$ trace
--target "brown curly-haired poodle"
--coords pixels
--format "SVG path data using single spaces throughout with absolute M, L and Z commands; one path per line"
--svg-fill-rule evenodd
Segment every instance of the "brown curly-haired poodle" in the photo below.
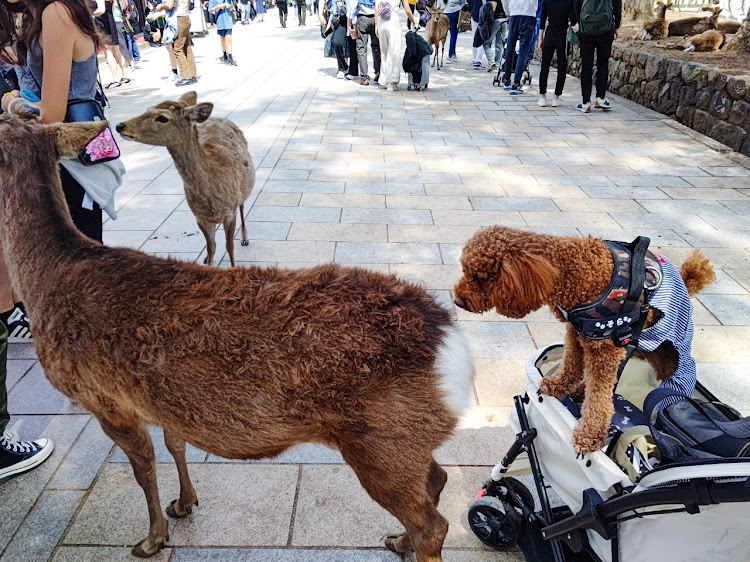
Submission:
M 461 258 L 463 276 L 455 287 L 455 305 L 471 312 L 482 313 L 494 308 L 499 314 L 513 318 L 521 318 L 546 304 L 560 321 L 566 321 L 559 309 L 569 310 L 596 301 L 609 286 L 612 279 L 614 264 L 610 248 L 599 238 L 558 237 L 496 226 L 477 231 L 465 244 Z M 625 349 L 614 345 L 612 339 L 600 340 L 582 338 L 568 323 L 562 364 L 555 374 L 543 380 L 540 389 L 545 394 L 561 398 L 569 394 L 585 396 L 581 419 L 574 432 L 572 442 L 576 453 L 587 454 L 603 447 L 614 410 L 612 400 L 619 365 L 625 355 Z M 713 268 L 697 249 L 685 261 L 677 278 L 681 276 L 688 294 L 692 297 L 716 279 Z M 654 369 L 659 380 L 665 380 L 675 373 L 681 358 L 672 342 L 666 339 L 652 351 L 637 350 L 639 354 L 647 359 Z M 643 332 L 660 320 L 665 311 L 651 307 Z

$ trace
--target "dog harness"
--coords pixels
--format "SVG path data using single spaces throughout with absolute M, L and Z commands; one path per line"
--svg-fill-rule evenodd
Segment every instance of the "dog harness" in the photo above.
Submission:
M 558 307 L 561 313 L 581 336 L 591 339 L 612 339 L 616 346 L 627 347 L 627 354 L 618 373 L 618 379 L 625 364 L 635 348 L 651 353 L 666 341 L 671 342 L 678 354 L 678 365 L 676 371 L 660 385 L 691 396 L 696 386 L 696 365 L 691 353 L 693 330 L 691 300 L 679 271 L 665 257 L 647 251 L 648 238 L 639 237 L 630 244 L 619 242 L 605 241 L 613 256 L 614 270 L 609 287 L 597 301 L 575 308 L 568 312 Z M 661 318 L 653 325 L 642 331 L 650 306 L 661 311 Z M 673 395 L 659 403 L 655 412 L 682 399 Z M 637 282 L 636 277 L 643 278 L 642 284 Z
M 604 241 L 612 255 L 614 266 L 612 278 L 608 287 L 597 301 L 577 307 L 569 311 L 557 307 L 563 316 L 582 337 L 595 340 L 612 339 L 616 346 L 623 347 L 637 340 L 649 309 L 649 302 L 662 283 L 663 274 L 660 260 L 652 253 L 646 250 L 649 242 L 648 238 L 640 237 L 630 244 L 613 241 Z M 635 262 L 639 262 L 641 273 L 638 273 Z

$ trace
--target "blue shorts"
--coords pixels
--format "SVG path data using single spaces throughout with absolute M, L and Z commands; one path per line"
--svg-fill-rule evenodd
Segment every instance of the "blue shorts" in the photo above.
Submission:
M 217 29 L 217 34 L 221 37 L 223 37 L 227 35 L 232 35 L 232 29 L 219 29 L 218 31 Z

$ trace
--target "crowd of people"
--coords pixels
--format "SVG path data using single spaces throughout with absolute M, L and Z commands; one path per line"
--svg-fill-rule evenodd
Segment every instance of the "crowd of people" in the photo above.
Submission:
M 400 79 L 400 51 L 404 32 L 400 10 L 404 13 L 409 29 L 419 30 L 420 24 L 430 17 L 430 12 L 439 10 L 449 20 L 449 65 L 458 63 L 456 48 L 460 33 L 459 22 L 461 12 L 469 12 L 471 21 L 472 58 L 468 65 L 473 69 L 497 72 L 503 89 L 513 96 L 525 93 L 522 80 L 539 42 L 541 49 L 541 63 L 538 105 L 558 107 L 564 88 L 567 66 L 567 53 L 572 41 L 580 44 L 582 64 L 581 73 L 582 101 L 574 107 L 587 114 L 593 108 L 607 110 L 612 107 L 606 96 L 608 77 L 608 63 L 613 42 L 617 38 L 621 20 L 622 0 L 586 4 L 579 0 L 404 0 L 322 0 L 319 15 L 323 37 L 331 36 L 332 49 L 337 60 L 337 78 L 355 80 L 362 86 L 374 84 L 389 90 L 398 90 Z M 547 83 L 553 59 L 557 65 L 557 78 L 553 98 L 547 100 Z M 595 59 L 597 68 L 596 95 L 592 106 L 593 70 Z M 368 43 L 370 47 L 374 76 L 370 78 L 368 63 Z

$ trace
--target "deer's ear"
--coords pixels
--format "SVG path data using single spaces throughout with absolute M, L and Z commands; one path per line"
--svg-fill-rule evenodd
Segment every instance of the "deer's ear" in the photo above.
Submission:
M 184 103 L 188 106 L 196 105 L 197 101 L 197 92 L 191 91 L 185 94 L 181 97 L 179 101 Z
M 186 118 L 190 121 L 196 123 L 201 123 L 206 121 L 210 116 L 213 109 L 213 103 L 202 103 L 188 107 L 184 110 Z
M 56 137 L 56 143 L 61 156 L 65 158 L 76 158 L 84 150 L 88 143 L 103 131 L 109 125 L 106 120 L 91 122 L 63 123 L 53 125 Z

